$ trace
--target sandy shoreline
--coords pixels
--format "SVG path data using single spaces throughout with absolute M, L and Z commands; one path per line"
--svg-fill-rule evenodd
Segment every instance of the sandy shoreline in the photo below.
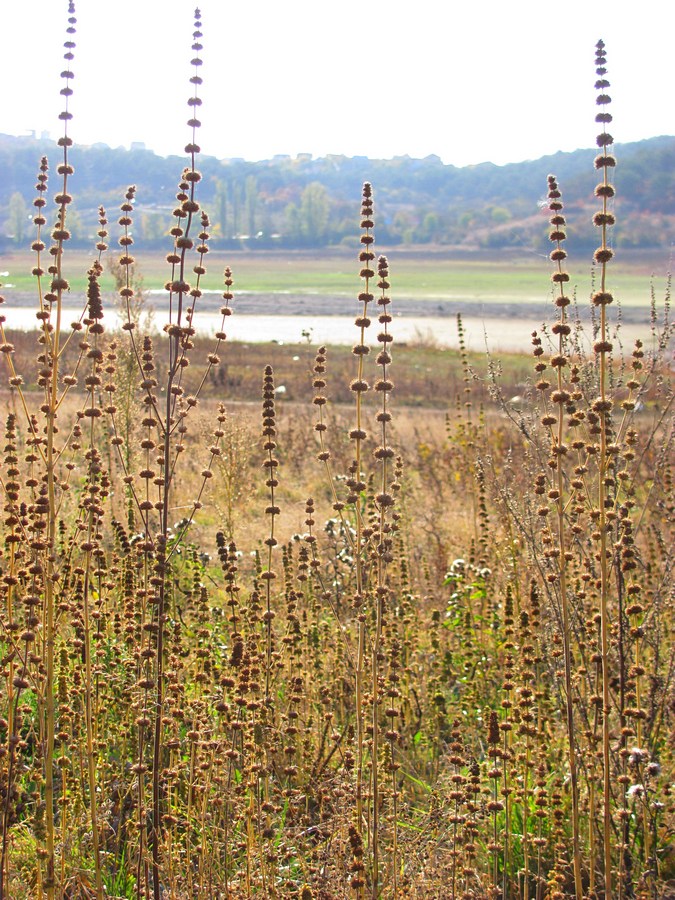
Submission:
M 509 320 L 539 318 L 551 321 L 555 316 L 555 308 L 550 298 L 513 301 L 507 300 L 488 302 L 480 298 L 420 298 L 395 297 L 390 308 L 393 315 L 404 316 L 445 318 L 454 317 L 458 314 Z M 355 297 L 344 295 L 251 292 L 236 294 L 231 307 L 237 315 L 292 316 L 351 316 L 360 312 L 360 305 Z M 5 303 L 0 308 L 10 326 L 12 308 L 27 310 L 35 307 L 35 294 L 10 290 L 5 293 Z M 621 316 L 625 323 L 649 323 L 649 311 L 643 307 L 622 307 Z M 207 292 L 200 300 L 198 309 L 206 313 L 216 313 L 222 304 L 219 292 Z M 66 296 L 64 305 L 70 310 L 81 308 L 84 303 L 84 296 L 73 293 Z M 149 292 L 148 307 L 159 313 L 162 292 Z M 579 316 L 584 321 L 590 318 L 589 303 L 579 303 Z M 104 310 L 115 303 L 109 296 L 104 302 Z M 374 320 L 377 315 L 376 301 L 371 308 L 371 316 Z M 577 314 L 572 306 L 572 315 Z

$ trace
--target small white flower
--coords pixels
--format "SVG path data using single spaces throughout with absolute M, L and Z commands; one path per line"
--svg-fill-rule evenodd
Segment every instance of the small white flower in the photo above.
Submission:
M 630 799 L 641 799 L 645 794 L 645 790 L 644 785 L 640 784 L 634 784 L 629 787 L 625 795 Z
M 630 752 L 629 759 L 630 764 L 636 766 L 646 761 L 648 757 L 648 752 L 638 747 L 633 747 Z

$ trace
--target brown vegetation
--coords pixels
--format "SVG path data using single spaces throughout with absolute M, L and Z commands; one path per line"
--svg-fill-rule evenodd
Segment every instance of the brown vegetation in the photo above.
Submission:
M 272 348 L 257 377 L 262 384 L 262 428 L 255 425 L 246 391 L 254 366 L 236 356 L 266 351 L 227 347 L 222 328 L 201 360 L 194 332 L 211 226 L 199 206 L 196 139 L 201 31 L 196 13 L 188 164 L 178 186 L 163 331 L 144 334 L 133 276 L 133 187 L 123 200 L 119 222 L 121 300 L 128 312 L 123 336 L 104 333 L 99 281 L 110 235 L 103 209 L 82 324 L 67 330 L 59 315 L 67 289 L 70 137 L 64 132 L 52 238 L 46 236 L 48 163 L 41 163 L 35 209 L 36 282 L 41 324 L 36 353 L 9 341 L 0 316 L 0 348 L 8 369 L 1 475 L 0 665 L 0 897 L 260 898 L 658 898 L 674 886 L 675 661 L 672 626 L 675 497 L 669 307 L 652 307 L 651 342 L 623 355 L 614 347 L 609 236 L 613 221 L 604 47 L 598 43 L 599 155 L 594 349 L 583 353 L 565 289 L 565 220 L 558 181 L 548 181 L 555 298 L 549 335 L 532 334 L 531 375 L 514 398 L 494 359 L 479 367 L 462 348 L 456 357 L 427 353 L 426 385 L 412 380 L 420 349 L 410 348 L 395 391 L 392 375 L 400 364 L 392 330 L 389 263 L 374 252 L 374 204 L 370 184 L 362 196 L 356 341 L 349 355 L 321 347 L 303 367 L 311 383 L 292 382 L 293 403 L 281 399 Z M 71 6 L 63 95 L 68 98 L 75 20 Z M 225 270 L 222 317 L 229 316 L 234 278 Z

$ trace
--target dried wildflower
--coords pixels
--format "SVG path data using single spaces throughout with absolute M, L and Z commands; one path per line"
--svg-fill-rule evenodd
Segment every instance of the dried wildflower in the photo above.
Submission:
M 630 800 L 635 800 L 642 799 L 646 793 L 645 788 L 643 784 L 632 784 L 626 792 L 626 797 Z
M 630 752 L 628 759 L 630 764 L 634 766 L 638 766 L 647 761 L 649 755 L 647 751 L 638 747 L 633 747 Z

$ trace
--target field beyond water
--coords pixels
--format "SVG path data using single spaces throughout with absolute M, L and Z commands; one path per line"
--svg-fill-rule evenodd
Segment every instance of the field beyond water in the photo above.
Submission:
M 522 254 L 515 250 L 471 251 L 431 247 L 417 248 L 395 247 L 380 250 L 397 264 L 392 272 L 397 294 L 417 300 L 508 302 L 538 301 L 549 296 L 546 277 L 549 273 L 547 256 L 533 253 Z M 241 291 L 265 294 L 308 294 L 353 297 L 356 276 L 353 247 L 328 250 L 273 252 L 269 251 L 209 252 L 209 267 L 201 285 L 205 291 L 222 291 L 222 274 L 226 265 L 232 269 L 237 286 Z M 649 306 L 651 277 L 666 278 L 669 261 L 661 250 L 625 250 L 618 255 L 613 273 L 617 294 L 625 306 Z M 34 254 L 24 251 L 3 254 L 0 258 L 4 281 L 12 282 L 11 296 L 18 296 L 20 305 L 35 297 L 35 284 L 30 272 L 34 265 Z M 144 290 L 162 290 L 168 276 L 168 265 L 161 253 L 136 254 L 136 274 L 142 278 Z M 71 293 L 83 296 L 87 283 L 85 273 L 97 251 L 93 250 L 72 250 L 70 260 L 74 273 L 70 286 Z M 571 260 L 572 284 L 587 288 L 580 301 L 587 301 L 592 259 Z M 112 272 L 104 270 L 101 279 L 102 291 L 114 291 L 115 284 Z

